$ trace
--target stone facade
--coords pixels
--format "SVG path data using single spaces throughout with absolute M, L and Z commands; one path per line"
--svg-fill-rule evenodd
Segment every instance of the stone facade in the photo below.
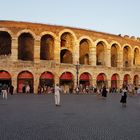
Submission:
M 89 79 L 84 78 L 89 82 L 90 85 L 97 85 L 97 81 L 101 80 L 98 76 L 103 74 L 103 80 L 108 87 L 112 87 L 113 75 L 117 76 L 114 80 L 118 81 L 117 82 L 117 87 L 120 88 L 124 82 L 124 80 L 127 84 L 132 83 L 139 85 L 140 69 L 140 43 L 139 38 L 131 37 L 127 36 L 115 35 L 93 31 L 82 29 L 73 28 L 61 26 L 49 25 L 34 23 L 21 22 L 9 21 L 0 21 L 0 49 L 1 53 L 0 60 L 0 70 L 8 72 L 10 75 L 12 83 L 17 90 L 18 86 L 18 75 L 24 71 L 30 72 L 33 76 L 33 88 L 35 93 L 37 93 L 38 87 L 40 81 L 40 77 L 43 72 L 50 72 L 54 77 L 54 83 L 59 83 L 61 75 L 67 72 L 71 73 L 72 77 L 73 85 L 75 88 L 77 84 L 77 73 L 76 66 L 78 62 L 78 81 L 80 84 L 80 76 L 84 73 L 88 75 Z M 3 42 L 8 42 L 3 38 L 10 38 L 11 42 L 11 53 L 5 52 L 3 51 L 4 47 Z

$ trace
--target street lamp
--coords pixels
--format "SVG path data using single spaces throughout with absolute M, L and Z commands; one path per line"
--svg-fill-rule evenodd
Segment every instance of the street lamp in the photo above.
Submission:
M 78 60 L 76 66 L 76 70 L 77 82 L 77 87 L 79 87 L 79 77 L 78 79 L 79 73 L 79 65 L 80 67 Z

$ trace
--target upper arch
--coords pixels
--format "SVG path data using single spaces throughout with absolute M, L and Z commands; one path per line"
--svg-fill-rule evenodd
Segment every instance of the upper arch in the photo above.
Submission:
M 61 35 L 62 37 L 63 33 L 70 33 L 74 38 L 74 40 L 77 40 L 77 38 L 75 34 L 72 30 L 68 29 L 64 29 L 60 31 L 59 34 L 59 40 L 61 40 Z
M 41 32 L 39 36 L 39 40 L 41 40 L 42 36 L 46 35 L 50 35 L 51 36 L 56 40 L 57 38 L 56 34 L 52 32 L 48 31 L 43 31 L 45 32 Z
M 22 30 L 17 33 L 17 37 L 18 37 L 23 33 L 27 33 L 31 34 L 34 39 L 36 38 L 36 36 L 34 32 L 28 29 L 23 29 L 25 30 Z
M 6 28 L 0 28 L 0 33 L 1 31 L 6 32 L 13 38 L 14 35 L 12 31 Z

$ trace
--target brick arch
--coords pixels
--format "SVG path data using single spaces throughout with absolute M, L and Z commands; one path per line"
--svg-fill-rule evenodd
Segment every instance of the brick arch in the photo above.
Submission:
M 0 30 L 0 55 L 5 55 L 3 56 L 7 55 L 5 56 L 10 55 L 12 54 L 12 37 L 10 33 L 9 35 L 9 32 L 4 30 Z
M 28 84 L 30 87 L 30 92 L 33 93 L 34 91 L 34 77 L 32 73 L 33 72 L 31 72 L 27 70 L 24 70 L 20 72 L 17 76 L 17 92 L 20 93 L 25 93 L 25 88 Z
M 4 70 L 0 70 L 0 79 L 11 79 L 12 78 L 11 75 L 8 71 Z
M 60 49 L 65 48 L 70 49 L 72 52 L 73 54 L 75 52 L 75 48 L 76 38 L 75 34 L 70 30 L 66 30 L 68 29 L 64 30 L 60 33 L 59 32 L 59 36 L 58 39 L 60 43 L 59 46 L 60 44 Z
M 52 35 L 48 34 L 45 34 L 41 36 L 40 41 L 40 59 L 43 60 L 54 60 L 54 56 L 55 44 L 55 39 Z
M 121 49 L 121 45 L 120 47 L 119 44 L 115 42 L 112 42 L 110 48 L 111 62 L 111 66 L 114 67 L 118 67 L 119 63 L 118 64 L 118 60 L 120 60 L 120 55 L 119 54 Z
M 83 70 L 80 69 L 79 75 L 81 75 L 83 73 L 89 73 L 91 76 L 92 79 L 93 72 L 92 71 L 88 71 L 83 69 Z
M 79 63 L 82 64 L 90 65 L 91 59 L 90 61 L 91 55 L 90 57 L 91 47 L 92 45 L 89 39 L 85 38 L 84 38 L 80 40 L 79 45 Z M 83 42 L 88 42 L 86 44 Z
M 140 53 L 140 49 L 139 46 L 134 46 L 133 49 L 133 53 L 135 49 L 138 49 Z
M 17 39 L 21 34 L 26 33 L 32 34 L 30 35 L 34 38 L 32 39 L 36 39 L 36 34 L 32 31 L 28 29 L 24 29 L 24 30 L 19 31 L 16 36 L 17 36 Z
M 120 43 L 119 43 L 116 41 L 111 41 L 110 44 L 110 50 L 112 46 L 112 45 L 116 45 L 120 48 L 118 48 L 119 50 L 117 51 L 121 51 L 122 47 L 121 47 Z
M 137 46 L 136 45 L 133 49 L 133 53 L 132 51 L 133 55 L 133 65 L 138 66 L 140 65 L 140 48 Z M 139 52 L 136 51 L 135 53 L 136 48 L 138 51 Z
M 130 67 L 131 65 L 132 60 L 132 56 L 133 52 L 132 51 L 132 47 L 128 44 L 124 44 L 122 48 L 123 48 L 123 66 L 126 67 Z M 124 51 L 125 47 L 129 47 L 128 48 L 127 54 L 125 51 L 124 53 L 125 49 Z
M 14 33 L 10 30 L 6 28 L 0 28 L 0 32 L 3 31 L 3 32 L 7 32 L 11 37 L 11 39 L 14 38 Z
M 59 76 L 59 81 L 64 93 L 72 93 L 73 92 L 74 84 L 74 77 L 73 73 L 72 73 L 67 70 L 65 72 L 61 73 L 60 78 Z
M 132 53 L 132 49 L 133 50 L 131 45 L 126 43 L 127 44 L 123 44 L 122 47 L 122 51 L 124 48 L 124 47 L 128 46 L 130 49 Z
M 4 70 L 0 70 L 0 85 L 1 87 L 4 83 L 5 84 L 9 86 L 12 84 L 12 77 L 10 73 L 8 72 L 10 71 Z
M 61 38 L 62 34 L 66 33 L 70 33 L 74 38 L 74 41 L 78 40 L 77 39 L 76 35 L 72 30 L 68 29 L 64 29 L 60 31 L 59 34 L 59 40 L 61 40 Z
M 71 69 L 65 69 L 61 71 L 58 75 L 59 78 L 63 73 L 68 72 L 72 74 L 73 76 L 73 80 L 75 76 L 75 72 Z
M 131 78 L 130 74 L 127 73 L 123 75 L 123 84 L 126 85 L 130 84 L 131 82 Z
M 102 42 L 103 44 L 106 48 L 104 49 L 108 49 L 109 47 L 109 43 L 104 39 L 98 39 L 95 41 L 95 45 L 96 47 L 98 43 Z
M 78 43 L 79 45 L 81 41 L 85 39 L 85 40 L 89 40 L 88 41 L 91 45 L 92 47 L 93 41 L 89 36 L 82 36 L 78 39 Z
M 118 73 L 114 73 L 113 75 L 112 73 L 110 80 L 111 78 L 111 88 L 119 88 L 120 82 L 120 77 Z
M 138 74 L 135 74 L 133 77 L 133 83 L 136 87 L 137 85 L 138 87 L 139 83 L 140 78 Z
M 92 84 L 92 75 L 91 74 L 87 72 L 84 72 L 80 74 L 79 77 L 79 84 L 82 84 L 84 86 L 82 87 L 88 86 Z
M 68 49 L 63 48 L 62 50 L 61 48 L 60 55 L 60 63 L 65 63 L 72 64 L 73 62 L 73 53 Z
M 54 85 L 54 74 L 52 72 L 49 71 L 45 71 L 41 73 L 39 78 L 39 84 L 43 88 L 44 86 L 49 86 L 50 87 Z M 47 88 L 46 90 L 49 90 L 49 88 Z M 49 92 L 49 91 L 45 91 L 45 92 Z M 43 91 L 40 91 L 40 93 Z M 41 90 L 41 89 L 40 90 Z
M 103 88 L 103 86 L 107 86 L 106 87 L 108 86 L 107 79 L 107 75 L 104 73 L 99 73 L 96 78 L 96 83 L 98 88 Z
M 41 32 L 39 36 L 39 40 L 41 40 L 42 36 L 47 35 L 49 35 L 53 37 L 55 41 L 57 38 L 58 38 L 56 34 L 52 32 L 48 31 L 43 31 L 45 32 Z
M 110 45 L 105 44 L 108 43 L 103 40 L 99 40 L 95 43 L 96 45 L 96 65 L 100 65 L 105 66 L 107 65 L 107 60 L 105 59 L 107 59 L 106 55 L 107 57 L 108 47 Z M 100 45 L 101 44 L 101 46 L 97 46 Z

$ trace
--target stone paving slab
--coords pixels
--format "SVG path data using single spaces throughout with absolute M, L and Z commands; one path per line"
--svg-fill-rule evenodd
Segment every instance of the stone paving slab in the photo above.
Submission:
M 56 107 L 54 104 L 54 95 L 32 95 L 34 94 L 27 95 L 21 94 L 23 95 L 9 95 L 7 101 L 2 99 L 0 95 L 0 140 L 140 140 L 140 96 L 134 97 L 128 97 L 128 104 L 126 108 L 122 108 L 119 102 L 121 96 L 113 94 L 108 96 L 106 100 L 99 98 L 94 95 L 61 95 L 61 107 Z

